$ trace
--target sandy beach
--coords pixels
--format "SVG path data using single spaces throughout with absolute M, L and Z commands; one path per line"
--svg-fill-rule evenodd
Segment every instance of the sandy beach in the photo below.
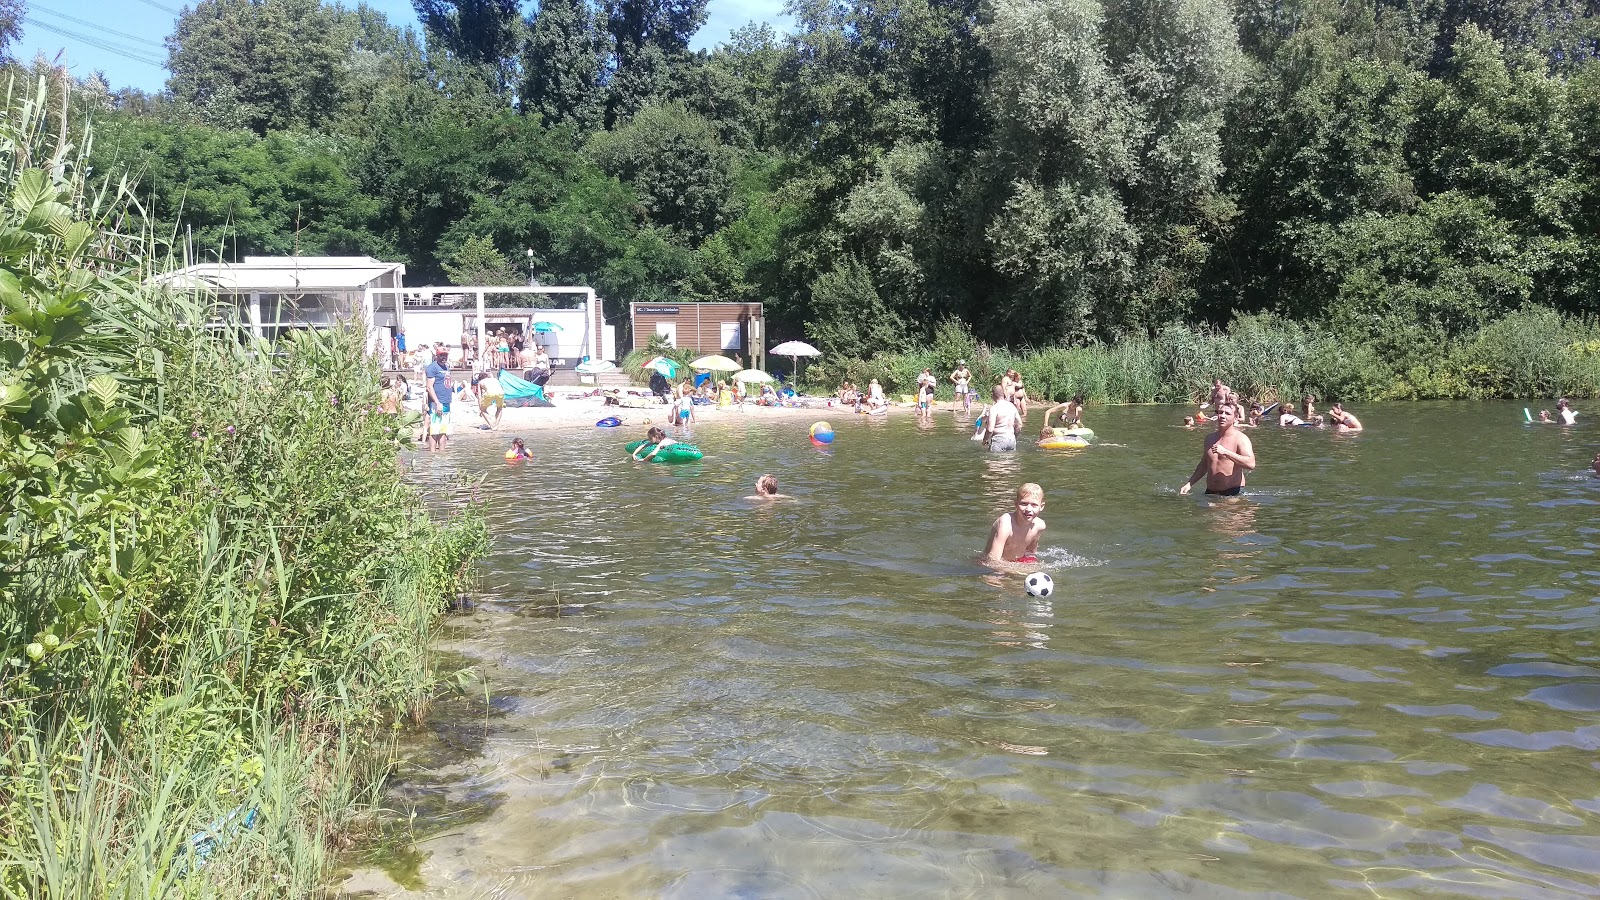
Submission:
M 609 416 L 620 418 L 624 429 L 666 424 L 668 407 L 661 403 L 643 409 L 606 405 L 604 398 L 557 390 L 551 396 L 554 407 L 507 408 L 494 430 L 485 429 L 474 404 L 456 404 L 452 411 L 452 441 L 487 439 L 502 441 L 521 433 L 546 430 L 593 428 L 596 422 Z M 858 415 L 852 409 L 826 405 L 826 398 L 812 398 L 813 406 L 769 407 L 748 403 L 739 406 L 723 407 L 704 405 L 696 407 L 697 423 L 743 420 L 817 420 L 831 417 L 842 419 Z M 889 416 L 915 415 L 915 407 L 890 405 Z M 940 412 L 951 410 L 952 403 L 935 404 Z

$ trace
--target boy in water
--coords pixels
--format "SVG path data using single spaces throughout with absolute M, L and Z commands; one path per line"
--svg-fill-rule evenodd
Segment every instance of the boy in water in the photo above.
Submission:
M 633 452 L 632 457 L 635 461 L 646 461 L 655 457 L 661 450 L 673 445 L 676 441 L 668 437 L 660 427 L 653 426 L 648 430 L 646 443 L 642 444 Z
M 758 478 L 755 488 L 757 494 L 743 498 L 747 500 L 768 500 L 791 499 L 788 495 L 784 495 L 778 492 L 778 483 L 776 477 L 771 474 L 764 474 Z
M 513 440 L 511 448 L 506 451 L 505 458 L 511 460 L 532 459 L 533 455 L 526 447 L 523 439 L 519 437 Z
M 1014 509 L 998 518 L 994 523 L 982 561 L 991 565 L 995 563 L 1034 564 L 1038 562 L 1036 554 L 1040 537 L 1047 527 L 1045 522 L 1038 517 L 1045 505 L 1043 489 L 1037 483 L 1023 483 L 1016 491 Z

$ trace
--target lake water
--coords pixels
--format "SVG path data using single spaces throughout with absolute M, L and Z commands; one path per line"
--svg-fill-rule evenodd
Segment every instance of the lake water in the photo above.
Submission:
M 924 426 L 909 416 L 874 422 L 834 411 L 838 440 L 824 453 L 806 441 L 807 421 L 697 426 L 706 461 L 686 467 L 632 465 L 618 448 L 637 434 L 603 430 L 527 435 L 535 463 L 508 467 L 489 444 L 416 460 L 418 478 L 446 499 L 455 476 L 477 472 L 496 542 L 475 610 L 452 619 L 442 650 L 477 668 L 488 684 L 475 696 L 439 703 L 415 740 L 387 801 L 401 820 L 415 812 L 424 897 L 1057 897 L 1600 896 L 1600 558 L 1600 481 L 1587 474 L 1600 432 L 1522 424 L 1521 404 L 1414 404 L 1355 408 L 1369 429 L 1361 435 L 1263 427 L 1250 432 L 1260 461 L 1244 501 L 1177 497 L 1205 434 L 1171 426 L 1183 413 L 1171 407 L 1090 408 L 1101 443 L 1086 450 L 987 455 L 948 412 Z M 1047 489 L 1041 563 L 1057 589 L 1047 600 L 1029 598 L 1016 577 L 994 585 L 972 561 L 1021 481 Z M 744 500 L 760 472 L 775 472 L 793 500 L 762 505 Z

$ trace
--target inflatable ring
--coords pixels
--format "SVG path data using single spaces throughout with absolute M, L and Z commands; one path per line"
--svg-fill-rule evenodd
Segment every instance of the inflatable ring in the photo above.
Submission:
M 621 421 L 618 417 L 612 416 L 601 419 L 595 423 L 595 427 L 610 428 L 622 425 Z
M 650 458 L 638 460 L 656 463 L 680 463 L 695 462 L 702 459 L 703 453 L 693 445 L 681 443 L 675 443 L 668 446 Z M 630 457 L 642 447 L 651 446 L 650 442 L 644 441 L 634 441 L 624 446 Z
M 1084 429 L 1067 429 L 1057 428 L 1053 430 L 1053 437 L 1040 440 L 1037 445 L 1040 449 L 1080 449 L 1089 445 L 1083 434 Z
M 1059 428 L 1053 429 L 1058 437 L 1072 437 L 1091 438 L 1095 436 L 1093 431 L 1086 427 L 1078 426 L 1067 428 Z

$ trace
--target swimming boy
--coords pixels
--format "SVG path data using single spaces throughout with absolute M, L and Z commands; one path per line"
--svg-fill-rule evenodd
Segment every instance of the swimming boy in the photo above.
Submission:
M 778 483 L 776 477 L 771 474 L 764 474 L 758 478 L 755 486 L 756 494 L 743 498 L 747 500 L 768 500 L 791 499 L 790 495 L 785 495 L 778 492 Z
M 1045 505 L 1043 489 L 1037 483 L 1024 483 L 1017 489 L 1014 501 L 1014 509 L 998 518 L 993 525 L 982 561 L 988 563 L 1034 564 L 1038 562 L 1036 555 L 1040 537 L 1047 527 L 1039 515 Z
M 653 426 L 648 430 L 646 442 L 642 444 L 633 452 L 632 457 L 635 461 L 646 461 L 655 457 L 661 450 L 673 445 L 676 441 L 668 437 L 660 427 Z
M 1256 460 L 1250 440 L 1235 427 L 1238 414 L 1238 407 L 1225 402 L 1217 411 L 1215 432 L 1206 439 L 1202 456 L 1191 476 L 1180 489 L 1180 495 L 1188 495 L 1193 484 L 1203 478 L 1206 482 L 1206 495 L 1238 496 L 1244 487 L 1246 474 L 1256 467 Z

